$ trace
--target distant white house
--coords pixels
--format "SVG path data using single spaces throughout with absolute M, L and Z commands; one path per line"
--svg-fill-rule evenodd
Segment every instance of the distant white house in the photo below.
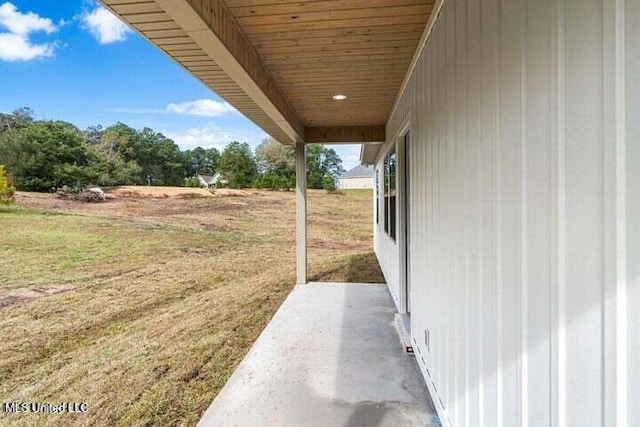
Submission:
M 198 179 L 200 187 L 205 188 L 210 188 L 215 187 L 216 182 L 214 178 L 215 178 L 215 176 L 207 175 L 198 175 Z
M 228 186 L 228 180 L 223 177 L 218 171 L 213 176 L 209 175 L 198 175 L 198 179 L 200 187 L 205 188 L 216 188 L 220 183 L 222 187 Z
M 375 175 L 373 167 L 359 165 L 346 172 L 339 180 L 338 187 L 341 189 L 374 189 L 374 177 Z

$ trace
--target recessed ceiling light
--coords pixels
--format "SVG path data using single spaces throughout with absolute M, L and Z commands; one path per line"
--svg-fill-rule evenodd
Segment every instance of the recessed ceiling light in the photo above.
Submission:
M 335 100 L 344 100 L 348 97 L 346 95 L 342 94 L 336 94 L 331 97 Z

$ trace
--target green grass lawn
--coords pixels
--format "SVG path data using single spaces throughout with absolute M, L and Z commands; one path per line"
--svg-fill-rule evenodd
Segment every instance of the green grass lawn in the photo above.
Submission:
M 294 284 L 294 194 L 283 192 L 260 192 L 241 197 L 182 199 L 122 198 L 95 206 L 63 201 L 48 196 L 19 193 L 18 207 L 0 209 L 0 401 L 88 402 L 89 413 L 69 415 L 0 414 L 0 425 L 194 425 L 282 302 Z M 310 192 L 310 276 L 315 280 L 380 282 L 382 278 L 371 248 L 371 192 L 354 191 L 341 195 Z

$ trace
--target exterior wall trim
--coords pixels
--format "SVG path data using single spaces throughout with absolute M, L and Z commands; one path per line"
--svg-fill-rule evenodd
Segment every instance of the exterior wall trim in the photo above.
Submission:
M 424 31 L 416 48 L 414 55 L 403 80 L 392 108 L 389 114 L 389 118 L 393 117 L 403 95 L 407 87 L 409 81 L 417 64 L 419 59 L 423 52 L 426 46 L 436 22 L 440 15 L 441 10 L 446 0 L 437 0 L 427 23 Z
M 397 183 L 398 187 L 397 192 L 398 197 L 396 205 L 397 211 L 396 215 L 397 221 L 397 242 L 399 253 L 399 298 L 398 311 L 401 313 L 410 313 L 410 308 L 408 302 L 410 295 L 407 295 L 407 283 L 410 279 L 405 267 L 407 262 L 408 255 L 405 228 L 410 226 L 406 223 L 407 209 L 408 207 L 406 202 L 407 196 L 407 187 L 405 177 L 406 177 L 405 150 L 403 143 L 404 136 L 411 131 L 411 113 L 410 109 L 400 129 L 393 138 L 396 142 L 396 151 L 398 160 L 397 173 Z

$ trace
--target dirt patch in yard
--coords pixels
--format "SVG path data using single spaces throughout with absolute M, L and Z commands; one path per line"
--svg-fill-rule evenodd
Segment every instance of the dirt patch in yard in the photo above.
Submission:
M 115 198 L 132 198 L 152 198 L 163 199 L 170 198 L 187 199 L 204 197 L 202 198 L 246 197 L 251 197 L 265 193 L 254 190 L 220 189 L 188 188 L 176 187 L 148 186 L 121 186 L 106 190 L 108 194 Z
M 107 195 L 108 194 L 116 198 L 162 198 L 187 198 L 208 197 L 212 197 L 212 195 L 208 190 L 199 188 L 193 188 L 142 186 L 122 186 L 107 190 Z
M 42 290 L 37 290 L 26 288 L 21 288 L 8 290 L 4 289 L 0 289 L 0 309 L 12 306 L 18 304 L 30 302 L 40 298 L 66 292 L 74 289 L 74 286 L 67 284 L 58 284 Z

